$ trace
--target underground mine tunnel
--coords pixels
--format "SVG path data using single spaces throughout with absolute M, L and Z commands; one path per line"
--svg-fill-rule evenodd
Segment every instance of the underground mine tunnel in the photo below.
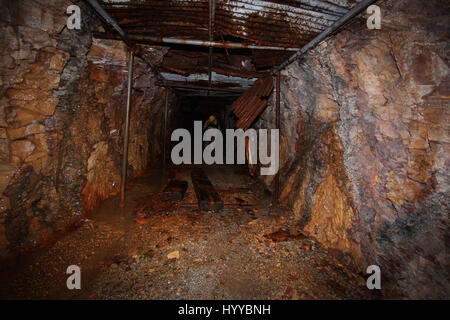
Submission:
M 1 0 L 0 21 L 0 144 L 0 298 L 7 299 L 436 299 L 449 299 L 449 84 L 449 2 L 444 0 L 327 0 L 245 0 L 137 1 Z M 233 144 L 226 145 L 227 132 L 235 133 Z

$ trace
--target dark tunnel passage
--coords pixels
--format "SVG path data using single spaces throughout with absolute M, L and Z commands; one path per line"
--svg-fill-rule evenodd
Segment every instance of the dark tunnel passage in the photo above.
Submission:
M 209 95 L 206 91 L 204 96 L 195 94 L 193 96 L 182 92 L 178 92 L 177 105 L 173 108 L 176 110 L 172 115 L 171 123 L 168 125 L 170 134 L 177 129 L 185 129 L 189 131 L 191 140 L 191 153 L 192 159 L 191 163 L 195 163 L 192 155 L 196 152 L 194 149 L 194 141 L 198 136 L 202 141 L 202 151 L 211 141 L 203 141 L 203 135 L 206 130 L 211 129 L 217 129 L 222 133 L 223 144 L 221 148 L 223 156 L 223 160 L 221 164 L 226 164 L 226 129 L 234 129 L 234 124 L 236 119 L 228 109 L 238 97 L 233 95 L 223 96 Z M 168 151 L 172 150 L 179 140 L 174 141 L 170 140 Z M 194 126 L 196 121 L 201 128 L 201 132 L 195 133 Z M 236 152 L 236 146 L 233 149 L 233 156 Z M 215 141 L 213 137 L 211 142 Z M 170 165 L 171 161 L 167 164 Z M 166 155 L 169 157 L 169 153 Z
M 228 109 L 237 98 L 238 97 L 218 97 L 214 96 L 206 97 L 201 96 L 199 97 L 181 96 L 179 104 L 179 116 L 174 119 L 174 128 L 184 128 L 189 130 L 192 134 L 194 133 L 193 128 L 194 121 L 201 121 L 203 126 L 209 119 L 212 115 L 215 120 L 213 126 L 224 133 L 225 129 L 233 128 L 233 120 L 232 116 L 229 112 Z

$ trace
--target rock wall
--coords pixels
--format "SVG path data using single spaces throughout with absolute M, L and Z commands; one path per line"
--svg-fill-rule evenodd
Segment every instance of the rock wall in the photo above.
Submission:
M 82 17 L 81 30 L 69 30 L 66 26 L 66 8 L 73 2 L 64 0 L 42 1 L 12 1 L 2 0 L 0 23 L 0 77 L 0 195 L 0 252 L 4 255 L 10 249 L 23 245 L 27 246 L 44 243 L 79 220 L 82 215 L 96 206 L 102 200 L 119 192 L 122 156 L 127 77 L 127 49 L 120 41 L 92 39 L 91 31 L 101 28 L 96 16 L 81 1 L 75 2 L 81 7 Z M 161 147 L 161 121 L 165 96 L 165 90 L 154 86 L 154 75 L 138 57 L 135 62 L 133 106 L 131 113 L 130 128 L 129 164 L 128 173 L 130 177 L 141 174 L 147 168 L 158 164 Z
M 449 36 L 448 21 L 449 3 L 445 1 L 382 1 L 382 30 L 368 30 L 363 16 L 281 72 L 281 102 L 282 128 L 280 143 L 281 202 L 292 207 L 305 231 L 315 237 L 325 246 L 351 254 L 363 273 L 368 265 L 376 264 L 381 267 L 384 294 L 388 297 L 435 298 L 447 298 L 450 292 L 448 248 L 449 240 L 449 119 Z M 267 128 L 274 127 L 274 100 L 254 127 Z M 266 184 L 273 189 L 273 177 L 264 177 Z

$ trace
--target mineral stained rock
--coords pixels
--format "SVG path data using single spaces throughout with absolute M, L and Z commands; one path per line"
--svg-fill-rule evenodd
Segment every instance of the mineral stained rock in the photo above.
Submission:
M 25 0 L 3 1 L 0 16 L 0 102 L 0 160 L 2 164 L 0 175 L 1 190 L 0 249 L 1 256 L 20 245 L 38 245 L 44 243 L 79 220 L 82 215 L 97 206 L 99 202 L 119 191 L 122 156 L 127 75 L 127 48 L 121 41 L 92 39 L 92 32 L 98 30 L 100 23 L 92 14 L 84 14 L 80 30 L 70 30 L 65 27 L 67 16 L 61 9 L 67 8 L 73 2 L 64 0 L 30 2 Z M 154 86 L 155 76 L 140 59 L 136 58 L 134 75 L 135 81 L 130 131 L 129 164 L 128 173 L 130 177 L 139 175 L 147 168 L 158 164 L 161 154 L 161 134 L 165 89 Z M 89 12 L 82 2 L 78 2 L 83 12 Z
M 351 254 L 364 273 L 367 266 L 375 264 L 381 267 L 385 293 L 387 297 L 446 298 L 450 292 L 448 251 L 449 237 L 449 134 L 450 112 L 449 104 L 450 82 L 448 53 L 449 29 L 443 27 L 448 19 L 448 10 L 442 9 L 442 1 L 387 1 L 382 4 L 382 30 L 368 30 L 363 19 L 356 21 L 284 70 L 281 75 L 281 109 L 282 125 L 280 143 L 281 202 L 292 207 L 305 230 L 327 247 L 337 249 Z M 254 127 L 269 128 L 275 125 L 274 99 Z M 274 185 L 273 176 L 261 177 L 271 189 Z

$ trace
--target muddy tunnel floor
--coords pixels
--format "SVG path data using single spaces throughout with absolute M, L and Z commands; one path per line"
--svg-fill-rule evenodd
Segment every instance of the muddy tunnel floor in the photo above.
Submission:
M 223 198 L 225 206 L 220 212 L 200 212 L 194 202 L 195 196 L 190 175 L 191 167 L 172 172 L 172 178 L 188 181 L 188 189 L 182 201 L 168 210 L 152 210 L 136 221 L 138 211 L 151 208 L 148 204 L 150 199 L 157 199 L 165 183 L 164 179 L 154 172 L 130 182 L 128 186 L 125 208 L 118 208 L 118 197 L 110 198 L 83 220 L 79 226 L 49 247 L 21 256 L 16 265 L 3 270 L 0 276 L 1 298 L 104 299 L 375 299 L 381 297 L 367 289 L 363 275 L 353 267 L 347 256 L 334 252 L 330 252 L 312 239 L 303 235 L 298 227 L 298 222 L 290 212 L 270 205 L 270 197 L 259 183 L 240 168 L 205 168 L 210 180 Z M 66 270 L 69 265 L 78 265 L 81 269 L 82 290 L 68 290 L 66 286 L 67 275 Z

